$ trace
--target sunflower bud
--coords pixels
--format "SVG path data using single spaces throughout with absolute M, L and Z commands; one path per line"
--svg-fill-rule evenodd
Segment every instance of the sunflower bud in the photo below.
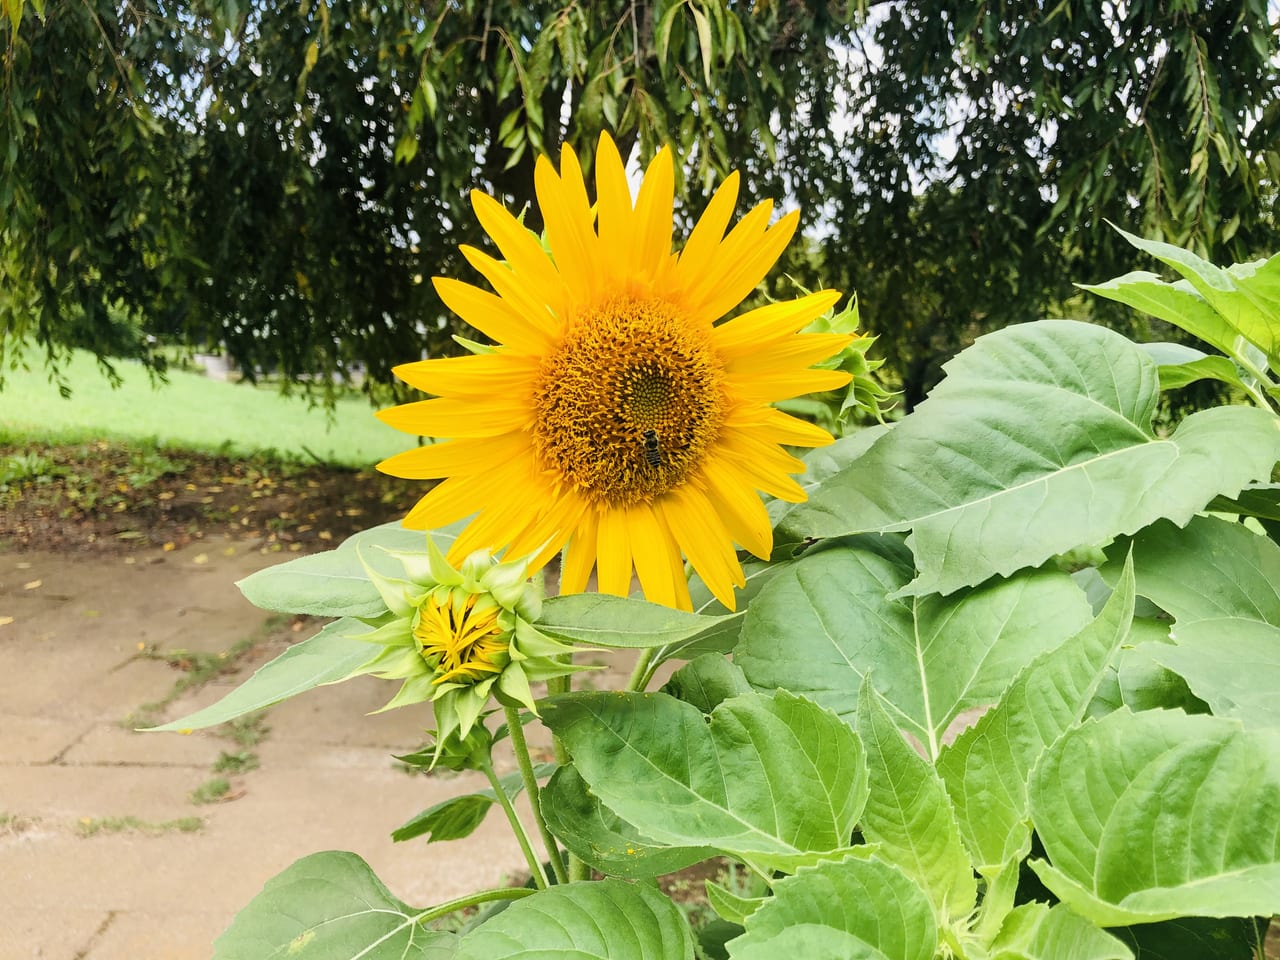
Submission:
M 358 638 L 384 646 L 373 675 L 404 681 L 399 691 L 383 709 L 430 701 L 435 712 L 437 758 L 444 743 L 466 740 L 488 711 L 491 696 L 508 705 L 522 705 L 537 713 L 530 683 L 587 669 L 570 663 L 567 656 L 574 648 L 542 634 L 532 624 L 542 608 L 539 588 L 528 580 L 526 561 L 499 563 L 485 551 L 472 553 L 455 569 L 428 536 L 426 554 L 390 552 L 404 568 L 404 579 L 385 576 L 364 562 L 366 572 L 385 600 L 389 614 L 370 624 L 374 629 Z

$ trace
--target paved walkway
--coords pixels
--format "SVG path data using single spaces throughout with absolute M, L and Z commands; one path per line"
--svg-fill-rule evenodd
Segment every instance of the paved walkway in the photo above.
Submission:
M 369 677 L 307 693 L 269 711 L 269 736 L 255 748 L 261 767 L 233 778 L 231 793 L 220 803 L 193 805 L 189 794 L 215 776 L 210 767 L 221 753 L 244 748 L 207 730 L 188 735 L 135 733 L 125 719 L 143 704 L 164 697 L 182 673 L 141 649 L 223 651 L 247 636 L 264 637 L 240 678 L 302 636 L 243 601 L 232 582 L 283 557 L 261 555 L 252 545 L 205 541 L 175 552 L 140 552 L 129 558 L 33 554 L 0 556 L 0 905 L 0 960 L 210 960 L 213 941 L 265 881 L 305 854 L 331 849 L 353 850 L 366 859 L 393 892 L 412 905 L 429 905 L 518 875 L 524 864 L 497 812 L 467 841 L 393 844 L 389 832 L 426 806 L 483 784 L 478 775 L 411 776 L 390 757 L 419 746 L 430 713 L 413 707 L 366 717 L 395 691 L 392 684 Z M 88 822 L 129 816 L 153 825 L 194 816 L 204 821 L 196 832 L 130 830 L 82 836 Z M 225 677 L 171 705 L 163 718 L 175 719 L 222 696 L 238 679 Z

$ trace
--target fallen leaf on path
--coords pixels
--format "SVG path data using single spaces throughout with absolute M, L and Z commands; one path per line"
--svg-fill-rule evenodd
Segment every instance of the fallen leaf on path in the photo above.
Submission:
M 170 552 L 176 548 L 176 544 L 172 541 L 168 541 L 163 544 L 163 550 L 166 552 Z
M 15 622 L 15 618 L 11 616 L 0 616 L 0 626 L 5 626 Z
M 24 590 L 33 590 L 42 586 L 42 579 L 35 579 L 24 584 Z
M 209 563 L 209 557 L 207 553 L 202 553 L 197 555 L 193 559 L 193 563 L 201 565 Z

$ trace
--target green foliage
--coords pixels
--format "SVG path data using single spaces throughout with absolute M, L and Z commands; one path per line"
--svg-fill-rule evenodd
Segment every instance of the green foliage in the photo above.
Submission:
M 1183 525 L 1216 494 L 1233 495 L 1251 481 L 1266 478 L 1280 454 L 1280 421 L 1263 409 L 1220 407 L 1188 416 L 1169 437 L 1159 437 L 1152 428 L 1160 388 L 1154 362 L 1131 342 L 1107 329 L 1074 322 L 1038 321 L 989 334 L 947 365 L 948 377 L 914 416 L 878 440 L 864 456 L 824 485 L 785 519 L 783 529 L 795 539 L 911 529 L 909 544 L 920 572 L 903 593 L 946 593 L 1045 562 L 1053 555 L 1141 528 L 1163 517 Z
M 1280 546 L 1263 525 L 1274 518 L 1280 423 L 1264 390 L 1241 393 L 1255 404 L 1194 412 L 1162 436 L 1151 424 L 1162 381 L 1154 358 L 1113 331 L 1061 322 L 1029 324 L 984 338 L 954 360 L 934 397 L 899 422 L 814 455 L 809 504 L 774 513 L 796 547 L 755 570 L 740 615 L 719 615 L 694 585 L 698 614 L 653 608 L 634 600 L 588 596 L 548 600 L 532 623 L 565 641 L 639 649 L 641 661 L 626 691 L 575 692 L 557 675 L 536 711 L 557 739 L 557 762 L 535 769 L 523 748 L 521 710 L 502 700 L 508 725 L 447 753 L 451 764 L 485 770 L 492 787 L 438 803 L 401 827 L 397 837 L 461 838 L 523 789 L 542 834 L 553 884 L 517 818 L 510 816 L 538 891 L 495 889 L 419 911 L 393 898 L 354 854 L 307 857 L 269 883 L 220 940 L 217 957 L 269 956 L 304 947 L 318 957 L 694 957 L 688 921 L 651 879 L 723 855 L 750 871 L 759 889 L 707 888 L 718 921 L 698 943 L 704 955 L 737 959 L 838 956 L 884 960 L 1113 960 L 1259 956 L 1259 918 L 1280 913 L 1280 721 L 1273 694 L 1280 677 Z M 380 552 L 407 566 L 433 561 L 392 528 L 376 528 L 324 557 L 282 565 L 245 581 L 246 594 L 269 606 L 340 612 L 379 622 L 373 591 L 390 575 L 351 561 Z M 265 667 L 222 702 L 168 728 L 215 721 L 362 670 L 369 644 L 343 637 L 345 619 Z M 1269 348 L 1244 336 L 1280 327 L 1273 302 L 1251 296 L 1267 325 L 1238 324 L 1230 361 Z M 479 913 L 459 935 L 429 933 L 430 921 L 485 902 L 518 899 L 505 910 Z M 488 751 L 509 730 L 520 775 L 496 778 Z M 689 659 L 660 692 L 645 692 L 650 666 L 662 658 Z M 606 877 L 587 883 L 588 865 Z
M 307 856 L 270 881 L 232 927 L 215 942 L 215 960 L 280 955 L 286 944 L 306 948 L 312 957 L 324 960 L 355 956 L 376 942 L 380 956 L 453 957 L 453 952 L 442 949 L 454 940 L 451 934 L 429 933 L 420 926 L 413 910 L 393 896 L 359 857 L 349 853 L 328 852 Z
M 455 349 L 450 334 L 470 334 L 445 312 L 428 278 L 463 270 L 458 245 L 482 240 L 467 199 L 476 184 L 520 210 L 532 199 L 534 157 L 569 142 L 587 161 L 602 128 L 645 158 L 670 143 L 691 172 L 680 186 L 695 211 L 715 180 L 742 168 L 744 201 L 787 195 L 809 213 L 813 239 L 787 265 L 800 282 L 856 289 L 912 408 L 941 374 L 938 365 L 977 335 L 1071 299 L 1070 278 L 1116 273 L 1127 254 L 1102 216 L 1214 257 L 1242 259 L 1275 242 L 1274 191 L 1279 170 L 1275 12 L 1265 0 L 974 5 L 966 0 L 841 4 L 695 0 L 385 3 L 339 0 L 279 6 L 234 3 L 7 3 L 0 25 L 0 330 L 0 373 L 33 341 L 58 368 L 72 345 L 164 366 L 153 341 L 224 345 L 251 375 L 277 374 L 334 399 L 334 381 L 367 367 L 370 386 L 387 383 L 394 362 Z
M 38 369 L 8 371 L 3 388 L 4 415 L 0 420 L 0 439 L 14 443 L 78 443 L 108 439 L 230 456 L 269 453 L 282 460 L 364 467 L 404 449 L 404 435 L 368 416 L 368 403 L 356 395 L 343 395 L 329 411 L 320 410 L 299 395 L 286 396 L 269 387 L 219 381 L 191 371 L 170 369 L 167 384 L 158 388 L 135 363 L 118 367 L 119 387 L 113 388 L 97 374 L 91 355 L 78 349 L 61 365 L 61 375 L 76 387 L 68 398 L 63 398 Z

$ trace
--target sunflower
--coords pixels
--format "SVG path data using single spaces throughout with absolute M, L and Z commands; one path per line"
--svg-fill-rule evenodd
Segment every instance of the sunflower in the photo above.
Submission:
M 839 352 L 852 338 L 842 334 L 802 334 L 797 332 L 834 305 L 840 295 L 830 289 L 721 319 L 756 288 L 793 236 L 799 216 L 793 211 L 771 225 L 772 203 L 761 202 L 727 232 L 740 185 L 736 171 L 718 188 L 679 254 L 672 250 L 674 174 L 671 151 L 665 147 L 648 166 L 634 204 L 621 156 L 607 134 L 597 150 L 594 209 L 575 152 L 563 148 L 559 173 L 545 156 L 538 159 L 534 180 L 547 248 L 495 199 L 473 191 L 474 212 L 505 260 L 464 245 L 460 250 L 494 292 L 450 278 L 435 277 L 434 286 L 447 306 L 497 345 L 471 356 L 425 360 L 396 367 L 396 376 L 435 397 L 385 410 L 378 416 L 397 430 L 447 440 L 407 451 L 379 463 L 379 470 L 401 478 L 442 480 L 404 518 L 409 528 L 433 529 L 475 515 L 450 550 L 456 560 L 480 548 L 529 556 L 535 570 L 566 546 L 560 591 L 583 592 L 594 567 L 601 592 L 627 596 L 634 572 L 647 600 L 690 609 L 686 559 L 721 603 L 734 609 L 734 586 L 746 585 L 734 544 L 763 559 L 771 555 L 772 527 L 758 491 L 794 503 L 806 498 L 793 476 L 805 467 L 782 446 L 813 447 L 832 442 L 828 432 L 771 407 L 772 402 L 846 385 L 849 374 L 810 366 Z

